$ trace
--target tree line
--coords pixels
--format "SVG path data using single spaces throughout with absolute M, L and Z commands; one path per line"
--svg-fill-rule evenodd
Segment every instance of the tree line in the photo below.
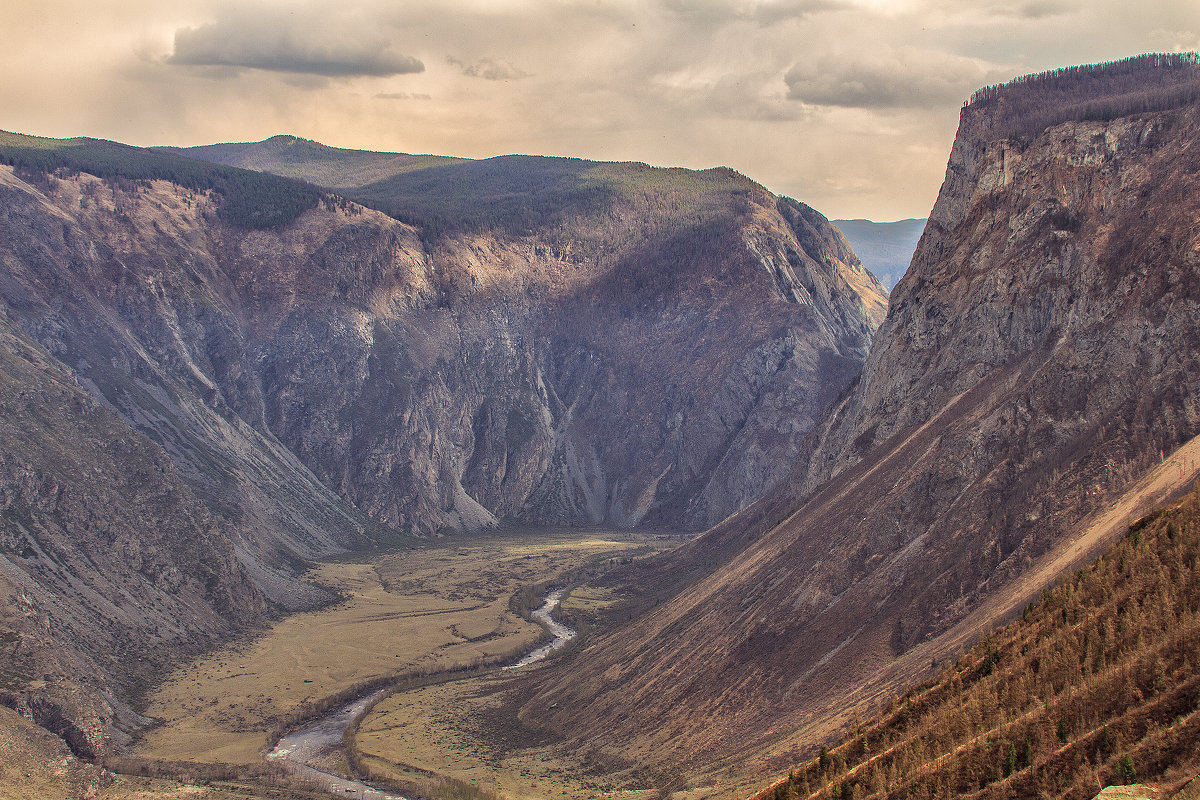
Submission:
M 141 181 L 164 180 L 194 191 L 214 193 L 218 198 L 217 216 L 224 222 L 243 229 L 264 229 L 277 228 L 292 222 L 304 212 L 316 207 L 323 194 L 317 187 L 297 180 L 249 170 L 197 161 L 173 154 L 106 141 L 87 138 L 60 140 L 0 133 L 0 164 L 8 165 L 31 183 L 45 185 L 44 176 L 57 175 L 63 177 L 86 173 L 118 185 L 135 186 Z

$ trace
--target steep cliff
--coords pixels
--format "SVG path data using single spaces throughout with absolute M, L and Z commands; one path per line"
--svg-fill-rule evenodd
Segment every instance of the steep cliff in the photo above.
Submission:
M 1025 578 L 1084 557 L 1100 541 L 1075 542 L 1081 518 L 1107 505 L 1171 452 L 1200 433 L 1199 231 L 1200 112 L 1185 91 L 1181 106 L 1144 113 L 1122 93 L 1110 119 L 1061 120 L 1014 135 L 1006 98 L 1064 85 L 1055 77 L 1023 82 L 966 106 L 943 187 L 909 271 L 898 286 L 860 378 L 816 427 L 811 459 L 802 459 L 787 486 L 736 515 L 658 567 L 668 581 L 656 610 L 606 635 L 540 682 L 540 692 L 521 713 L 613 752 L 663 767 L 739 773 L 756 757 L 791 756 L 821 742 L 856 708 L 876 702 L 898 683 L 912 679 L 1037 591 Z M 1183 85 L 1196 80 L 1194 62 L 1144 65 L 1145 70 L 1177 69 Z M 1104 92 L 1104 67 L 1089 73 L 1085 108 Z M 644 591 L 652 575 L 634 578 Z M 1191 467 L 1173 483 L 1190 482 Z
M 279 228 L 247 230 L 222 220 L 211 196 L 161 181 L 96 180 L 84 173 L 24 183 L 10 172 L 5 179 L 7 235 L 15 243 L 3 295 L 14 319 L 68 363 L 136 426 L 154 434 L 188 471 L 202 495 L 219 504 L 231 501 L 275 531 L 268 546 L 308 557 L 372 538 L 312 477 L 381 523 L 420 533 L 494 525 L 504 517 L 538 523 L 703 528 L 751 501 L 782 478 L 808 428 L 857 371 L 886 303 L 883 291 L 823 217 L 728 170 L 691 171 L 512 156 L 487 162 L 439 163 L 374 182 L 363 196 L 419 228 L 334 197 Z
M 169 454 L 180 476 L 215 515 L 227 521 L 235 552 L 269 598 L 287 608 L 304 607 L 327 597 L 294 577 L 302 560 L 361 546 L 387 534 L 321 484 L 262 424 L 260 389 L 247 375 L 249 353 L 233 312 L 229 279 L 215 267 L 227 244 L 221 232 L 234 229 L 221 222 L 211 196 L 164 182 L 103 181 L 85 173 L 59 179 L 39 175 L 23 181 L 9 168 L 0 168 L 0 228 L 5 246 L 0 252 L 0 295 L 9 318 L 75 372 L 81 385 Z

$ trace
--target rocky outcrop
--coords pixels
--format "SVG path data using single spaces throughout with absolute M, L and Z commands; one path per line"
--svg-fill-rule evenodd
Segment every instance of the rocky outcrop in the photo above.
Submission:
M 1071 562 L 1070 535 L 1083 516 L 1106 505 L 1173 449 L 1200 433 L 1199 233 L 1200 111 L 1195 105 L 1101 121 L 1065 121 L 1021 141 L 994 124 L 994 104 L 965 107 L 943 187 L 908 274 L 900 282 L 861 376 L 815 428 L 810 458 L 802 456 L 789 483 L 661 563 L 655 574 L 690 576 L 658 598 L 659 608 L 597 640 L 560 669 L 539 679 L 541 692 L 521 714 L 577 737 L 573 746 L 598 748 L 665 768 L 713 769 L 777 755 L 784 764 L 828 738 L 856 706 L 869 706 L 1029 598 L 1017 579 L 1052 554 Z M 630 579 L 644 594 L 654 577 L 640 572 Z

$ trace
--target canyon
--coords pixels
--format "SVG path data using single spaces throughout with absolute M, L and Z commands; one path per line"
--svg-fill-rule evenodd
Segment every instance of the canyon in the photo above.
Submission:
M 963 108 L 944 183 L 909 268 L 889 296 L 824 216 L 726 169 L 692 171 L 521 156 L 471 160 L 338 150 L 291 136 L 211 148 L 143 150 L 93 141 L 0 136 L 1 423 L 5 432 L 0 474 L 3 703 L 62 737 L 82 757 L 117 751 L 146 722 L 140 697 L 164 670 L 287 614 L 326 605 L 333 593 L 304 578 L 313 561 L 516 526 L 597 526 L 700 534 L 674 550 L 580 575 L 570 591 L 601 598 L 581 641 L 544 667 L 470 689 L 502 725 L 593 776 L 621 776 L 625 789 L 685 797 L 753 793 L 970 648 L 983 631 L 1019 612 L 1063 570 L 1088 563 L 1143 514 L 1186 491 L 1197 477 L 1200 381 L 1197 270 L 1200 265 L 1200 69 L 1194 56 L 1151 56 L 1051 72 L 979 91 Z M 371 746 L 387 751 L 389 723 L 366 719 Z

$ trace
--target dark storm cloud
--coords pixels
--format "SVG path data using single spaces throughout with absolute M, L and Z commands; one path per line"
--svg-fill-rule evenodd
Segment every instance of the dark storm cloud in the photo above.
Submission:
M 173 51 L 165 61 L 172 65 L 238 67 L 327 77 L 388 76 L 425 71 L 424 64 L 416 58 L 396 51 L 391 43 L 378 35 L 364 35 L 357 31 L 331 29 L 317 20 L 300 20 L 290 17 L 271 19 L 243 16 L 193 28 L 182 28 L 176 31 Z
M 815 64 L 796 65 L 784 74 L 788 98 L 815 105 L 873 109 L 938 107 L 963 100 L 976 88 L 989 82 L 991 75 L 973 60 L 949 54 L 903 48 L 897 51 L 878 53 L 863 57 L 828 57 Z
M 505 61 L 488 58 L 484 58 L 472 63 L 467 63 L 452 56 L 447 58 L 447 62 L 460 68 L 462 75 L 495 81 L 508 80 L 516 80 L 529 77 L 530 73 L 518 69 Z

